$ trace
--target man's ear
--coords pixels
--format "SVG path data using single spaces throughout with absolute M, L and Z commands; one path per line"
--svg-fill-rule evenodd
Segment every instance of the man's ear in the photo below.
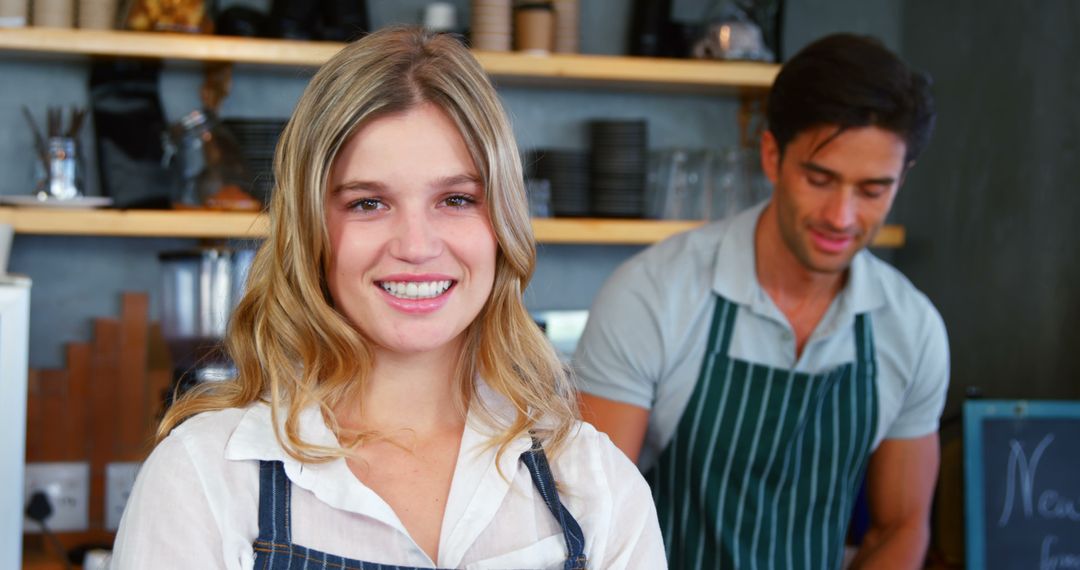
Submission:
M 776 139 L 770 131 L 766 130 L 762 132 L 760 144 L 760 157 L 762 170 L 771 184 L 775 186 L 778 180 L 780 171 L 781 152 Z

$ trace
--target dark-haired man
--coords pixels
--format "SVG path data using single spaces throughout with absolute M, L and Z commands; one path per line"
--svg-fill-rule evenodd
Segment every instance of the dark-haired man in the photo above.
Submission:
M 928 514 L 938 467 L 938 422 L 948 380 L 948 348 L 944 324 L 929 300 L 898 272 L 864 250 L 884 222 L 903 179 L 931 135 L 935 116 L 928 81 L 871 38 L 836 34 L 809 45 L 783 66 L 769 94 L 760 162 L 774 189 L 771 200 L 736 216 L 675 237 L 646 250 L 621 266 L 599 293 L 574 361 L 583 385 L 583 414 L 637 462 L 651 483 L 672 568 L 840 568 L 846 536 L 858 487 L 866 475 L 871 521 L 853 565 L 871 568 L 920 568 L 928 541 Z

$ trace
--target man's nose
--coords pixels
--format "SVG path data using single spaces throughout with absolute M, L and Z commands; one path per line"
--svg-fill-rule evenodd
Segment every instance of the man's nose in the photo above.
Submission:
M 856 200 L 855 189 L 852 187 L 843 187 L 835 191 L 830 193 L 824 208 L 823 216 L 824 220 L 834 229 L 840 231 L 849 229 L 855 224 Z

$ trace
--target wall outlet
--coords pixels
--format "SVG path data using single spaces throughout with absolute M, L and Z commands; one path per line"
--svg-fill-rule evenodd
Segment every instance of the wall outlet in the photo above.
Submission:
M 30 463 L 26 465 L 24 508 L 29 502 L 32 495 L 38 491 L 44 492 L 50 501 L 53 512 L 44 522 L 51 531 L 88 531 L 89 464 L 85 462 L 58 462 L 56 463 Z M 24 530 L 29 533 L 41 533 L 41 526 L 35 521 L 24 518 Z
M 132 462 L 117 462 L 106 464 L 106 482 L 105 525 L 107 530 L 112 531 L 118 530 L 120 521 L 127 501 L 131 493 L 140 464 Z

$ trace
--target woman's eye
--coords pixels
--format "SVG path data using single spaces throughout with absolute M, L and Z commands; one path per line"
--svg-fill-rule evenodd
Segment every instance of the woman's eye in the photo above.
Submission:
M 347 207 L 351 210 L 356 210 L 366 212 L 372 212 L 385 207 L 385 206 L 380 200 L 372 198 L 363 198 L 351 202 Z
M 473 197 L 465 195 L 454 195 L 446 198 L 444 201 L 445 205 L 455 208 L 465 208 L 473 205 L 477 202 Z

